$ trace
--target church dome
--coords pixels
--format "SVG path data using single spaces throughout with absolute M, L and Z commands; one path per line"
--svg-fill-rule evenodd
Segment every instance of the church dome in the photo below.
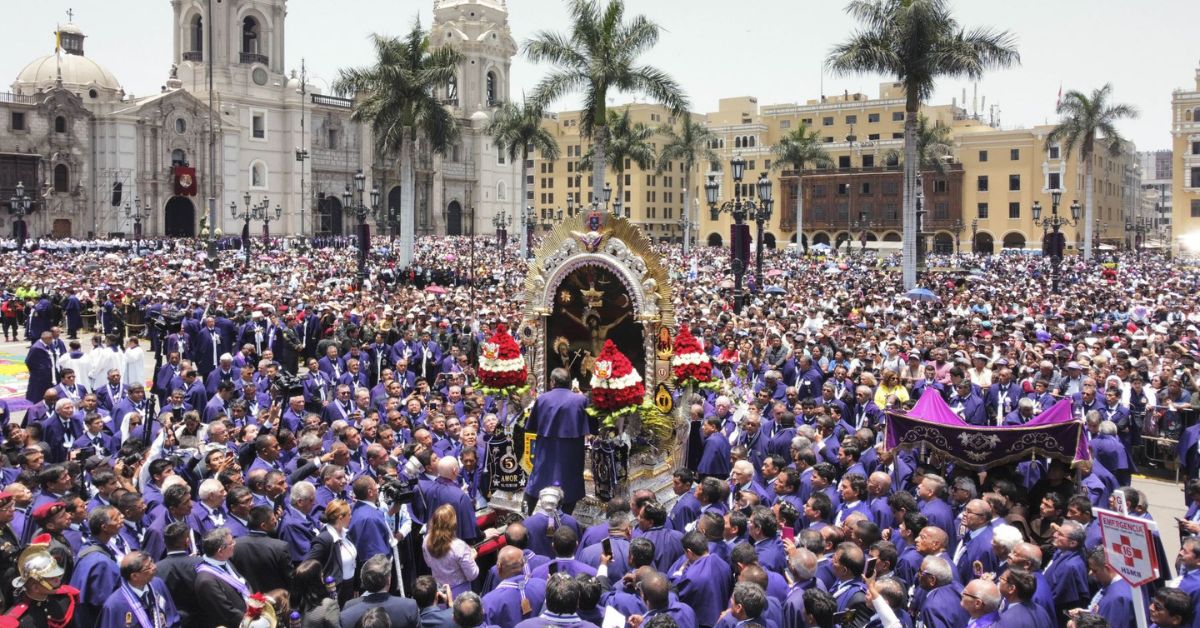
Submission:
M 62 55 L 50 54 L 37 58 L 24 67 L 18 75 L 13 85 L 13 92 L 20 94 L 29 95 L 40 89 L 48 89 L 54 86 L 61 72 L 63 86 L 68 89 L 83 92 L 93 89 L 103 92 L 108 96 L 117 95 L 121 90 L 121 85 L 113 74 L 106 68 L 95 61 L 84 56 L 82 43 L 85 36 L 80 28 L 74 24 L 67 24 L 59 29 L 63 46 Z

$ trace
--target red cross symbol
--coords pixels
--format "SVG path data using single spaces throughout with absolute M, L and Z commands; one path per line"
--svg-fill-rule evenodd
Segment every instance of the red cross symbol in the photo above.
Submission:
M 1112 544 L 1112 550 L 1122 556 L 1127 567 L 1132 567 L 1136 560 L 1143 560 L 1143 551 L 1131 547 L 1131 539 L 1127 536 L 1121 534 L 1119 543 Z

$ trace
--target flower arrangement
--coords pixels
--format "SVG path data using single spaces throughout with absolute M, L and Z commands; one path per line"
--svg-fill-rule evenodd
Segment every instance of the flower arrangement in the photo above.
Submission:
M 629 360 L 616 346 L 611 340 L 607 340 L 595 363 L 592 374 L 591 382 L 592 408 L 608 414 L 610 419 L 615 419 L 618 415 L 634 412 L 639 408 L 645 398 L 645 387 L 641 376 L 632 366 Z
M 690 329 L 684 324 L 675 339 L 674 354 L 671 360 L 673 371 L 677 386 L 684 387 L 694 384 L 702 385 L 712 382 L 712 365 L 709 357 L 703 350 L 698 340 L 690 333 Z
M 503 324 L 498 324 L 494 334 L 482 345 L 478 373 L 481 384 L 480 389 L 487 394 L 508 396 L 514 394 L 522 394 L 528 390 L 528 377 L 526 363 L 515 340 Z

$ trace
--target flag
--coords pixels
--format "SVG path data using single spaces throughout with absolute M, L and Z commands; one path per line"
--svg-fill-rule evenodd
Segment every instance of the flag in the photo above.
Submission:
M 55 55 L 59 54 L 61 50 L 61 31 L 60 27 L 56 23 L 55 40 Z
M 1061 106 L 1062 96 L 1062 84 L 1060 80 L 1060 85 L 1057 96 L 1056 103 L 1056 110 Z

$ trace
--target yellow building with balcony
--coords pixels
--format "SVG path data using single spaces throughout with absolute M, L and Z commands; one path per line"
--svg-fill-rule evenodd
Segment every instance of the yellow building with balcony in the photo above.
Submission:
M 1173 210 L 1172 215 L 1173 248 L 1182 254 L 1193 256 L 1200 255 L 1200 66 L 1196 70 L 1194 90 L 1175 89 L 1172 96 L 1172 173 Z

